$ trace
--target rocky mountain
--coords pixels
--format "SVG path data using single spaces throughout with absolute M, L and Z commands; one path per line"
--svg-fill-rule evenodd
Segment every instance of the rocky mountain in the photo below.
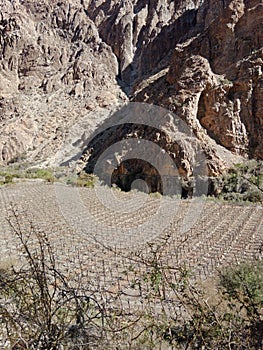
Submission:
M 4 164 L 22 158 L 51 165 L 65 163 L 85 149 L 83 159 L 87 163 L 94 147 L 86 147 L 86 139 L 116 111 L 126 105 L 128 101 L 149 103 L 164 107 L 186 121 L 197 138 L 206 155 L 210 175 L 216 175 L 231 164 L 246 158 L 262 159 L 263 155 L 263 77 L 262 73 L 263 55 L 263 2 L 259 0 L 87 0 L 58 1 L 44 0 L 40 2 L 33 0 L 1 0 L 0 33 L 0 123 L 1 127 L 0 150 L 0 161 Z M 128 136 L 122 131 L 115 130 L 115 138 L 109 138 L 106 133 L 96 147 L 107 148 L 114 142 Z M 163 148 L 170 154 L 174 148 L 174 140 L 163 133 L 161 137 Z M 190 156 L 181 149 L 177 153 L 179 168 Z M 151 133 L 151 140 L 157 142 L 160 132 Z M 146 134 L 147 129 L 141 126 L 139 132 Z M 138 135 L 138 130 L 132 130 L 132 136 Z
M 66 141 L 70 146 L 74 139 L 83 137 L 84 133 L 94 129 L 99 122 L 106 117 L 111 109 L 127 99 L 116 82 L 116 77 L 118 70 L 117 60 L 110 47 L 103 42 L 94 23 L 85 13 L 83 6 L 79 2 L 29 1 L 1 1 L 0 32 L 0 52 L 1 58 L 0 81 L 1 130 L 0 151 L 0 159 L 4 164 L 18 157 L 35 161 L 39 160 L 50 159 Z M 85 127 L 80 127 L 75 132 L 72 128 L 87 115 Z

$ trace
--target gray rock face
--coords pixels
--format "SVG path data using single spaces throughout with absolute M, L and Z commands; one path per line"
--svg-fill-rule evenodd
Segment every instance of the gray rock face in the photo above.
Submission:
M 26 157 L 32 160 L 42 160 L 52 156 L 68 137 L 72 126 L 80 119 L 92 110 L 95 114 L 90 120 L 89 127 L 92 131 L 100 120 L 100 115 L 96 116 L 97 107 L 109 110 L 114 106 L 124 102 L 125 97 L 115 79 L 118 72 L 117 60 L 110 47 L 100 39 L 96 26 L 85 13 L 82 5 L 77 1 L 69 3 L 63 2 L 45 1 L 40 3 L 36 1 L 1 1 L 0 30 L 0 95 L 1 121 L 0 162 L 5 163 L 12 161 L 15 157 Z M 84 131 L 80 129 L 78 137 L 82 135 Z
M 196 25 L 188 33 L 187 37 L 177 44 L 173 53 L 172 59 L 168 61 L 167 70 L 161 75 L 156 75 L 134 87 L 135 100 L 153 102 L 168 107 L 187 121 L 193 128 L 200 139 L 206 140 L 206 144 L 210 144 L 212 148 L 211 140 L 231 151 L 233 154 L 261 159 L 263 155 L 262 142 L 263 135 L 262 90 L 263 37 L 260 23 L 263 17 L 263 3 L 237 0 L 220 2 L 216 1 L 205 1 L 199 7 L 196 18 Z
M 217 174 L 230 164 L 240 160 L 239 156 L 263 159 L 262 141 L 263 134 L 262 91 L 263 37 L 262 31 L 263 5 L 260 1 L 231 0 L 222 1 L 210 0 L 166 1 L 156 0 L 109 0 L 55 1 L 47 0 L 39 2 L 35 1 L 1 0 L 0 33 L 0 125 L 1 129 L 0 148 L 0 162 L 5 164 L 19 157 L 52 164 L 59 164 L 81 152 L 80 144 L 115 110 L 124 105 L 128 100 L 151 103 L 168 108 L 188 123 L 201 143 L 209 161 L 210 174 Z M 166 149 L 173 149 L 173 140 L 167 140 Z
M 146 75 L 151 73 L 161 61 L 166 59 L 179 41 L 188 34 L 189 30 L 193 28 L 196 22 L 197 10 L 202 1 L 163 1 L 159 0 L 147 1 L 143 0 L 125 1 L 121 1 L 113 0 L 100 3 L 98 1 L 92 0 L 87 7 L 87 11 L 96 24 L 102 39 L 111 46 L 119 62 L 119 76 L 128 84 L 132 84 L 135 79 L 141 79 Z

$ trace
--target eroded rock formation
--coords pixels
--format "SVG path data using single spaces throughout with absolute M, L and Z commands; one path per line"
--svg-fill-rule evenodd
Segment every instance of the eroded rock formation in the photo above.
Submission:
M 192 36 L 188 35 L 189 39 L 182 42 L 176 46 L 166 72 L 161 76 L 156 76 L 145 84 L 145 81 L 134 88 L 135 100 L 142 101 L 155 102 L 168 107 L 189 122 L 200 134 L 200 138 L 208 139 L 203 134 L 204 130 L 211 139 L 215 140 L 217 144 L 221 145 L 235 154 L 262 159 L 263 154 L 262 143 L 263 136 L 262 125 L 263 121 L 262 106 L 262 93 L 263 35 L 261 27 L 263 16 L 263 4 L 258 1 L 238 1 L 204 1 L 197 11 L 196 29 L 192 30 Z
M 126 104 L 128 100 L 149 103 L 165 107 L 187 122 L 195 134 L 206 155 L 210 175 L 216 175 L 231 164 L 240 161 L 241 157 L 262 159 L 263 89 L 262 65 L 263 61 L 263 2 L 255 0 L 194 0 L 182 1 L 112 0 L 102 1 L 92 0 L 70 1 L 15 1 L 1 0 L 0 33 L 1 63 L 0 77 L 1 117 L 0 162 L 5 163 L 20 155 L 33 160 L 47 160 L 51 164 L 56 164 L 72 158 L 76 152 L 75 144 L 79 153 L 85 146 L 85 139 L 115 110 Z M 164 137 L 165 148 L 170 154 L 175 147 L 174 140 Z M 179 166 L 186 159 L 176 159 Z M 108 147 L 104 141 L 100 147 Z M 157 143 L 157 132 L 153 138 Z M 86 123 L 80 124 L 84 117 Z M 141 132 L 147 132 L 146 126 Z M 83 159 L 89 160 L 84 154 Z
M 115 79 L 118 72 L 117 60 L 110 47 L 101 40 L 95 25 L 85 13 L 82 5 L 77 1 L 70 2 L 46 1 L 1 1 L 0 32 L 0 99 L 1 117 L 0 162 L 5 163 L 12 161 L 15 157 L 25 157 L 34 161 L 51 158 L 57 150 L 70 137 L 71 128 L 83 117 L 91 111 L 95 113 L 88 118 L 86 125 L 86 130 L 81 128 L 77 131 L 79 139 L 86 132 L 94 130 L 97 123 L 107 115 L 110 109 L 121 103 L 126 99 Z

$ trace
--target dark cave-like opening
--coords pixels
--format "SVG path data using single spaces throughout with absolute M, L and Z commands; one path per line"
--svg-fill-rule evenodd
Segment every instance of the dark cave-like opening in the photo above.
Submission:
M 139 159 L 129 159 L 122 162 L 112 174 L 111 179 L 111 185 L 117 185 L 122 191 L 128 192 L 135 189 L 141 192 L 152 193 L 158 192 L 163 195 L 179 195 L 183 199 L 192 198 L 194 190 L 193 183 L 182 178 L 179 174 L 170 176 L 158 173 L 157 169 L 147 161 Z
M 126 192 L 136 189 L 140 191 L 145 192 L 151 193 L 156 192 L 163 194 L 163 183 L 161 175 L 158 172 L 155 167 L 146 161 L 139 159 L 130 159 L 122 162 L 118 167 L 112 174 L 111 181 L 111 185 L 115 184 L 121 189 Z

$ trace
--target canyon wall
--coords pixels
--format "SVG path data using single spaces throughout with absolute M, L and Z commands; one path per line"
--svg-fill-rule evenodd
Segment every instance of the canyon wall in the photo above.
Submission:
M 82 143 L 113 113 L 130 101 L 150 103 L 164 107 L 186 121 L 198 139 L 207 156 L 210 174 L 215 175 L 232 164 L 246 158 L 262 159 L 263 89 L 262 67 L 263 59 L 263 2 L 254 0 L 200 0 L 178 1 L 115 0 L 47 1 L 13 1 L 1 0 L 0 33 L 0 124 L 1 128 L 0 149 L 0 161 L 4 164 L 20 158 L 52 164 L 58 164 L 74 158 L 74 152 L 80 152 Z M 167 150 L 173 148 L 173 141 L 164 136 Z M 117 131 L 116 140 L 127 137 Z M 157 141 L 157 133 L 151 140 Z M 86 123 L 80 124 L 84 117 Z M 76 144 L 81 146 L 75 149 Z

